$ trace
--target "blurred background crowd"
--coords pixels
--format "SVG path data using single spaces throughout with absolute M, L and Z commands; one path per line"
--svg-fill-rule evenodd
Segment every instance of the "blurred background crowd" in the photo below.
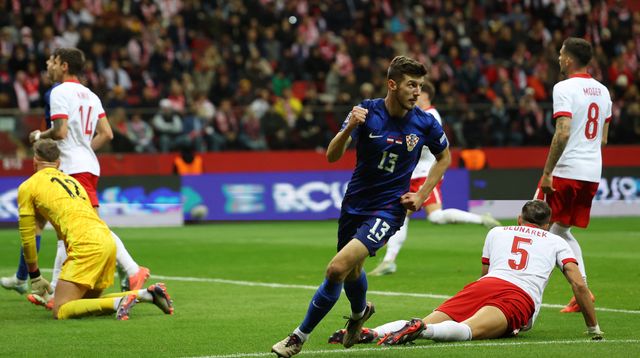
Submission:
M 46 60 L 57 47 L 77 47 L 84 51 L 87 61 L 82 81 L 101 97 L 116 136 L 107 151 L 118 152 L 174 152 L 188 145 L 198 151 L 322 149 L 326 146 L 353 105 L 366 98 L 383 97 L 386 92 L 386 67 L 395 55 L 405 54 L 427 64 L 436 92 L 434 103 L 442 115 L 445 129 L 454 147 L 548 145 L 554 129 L 551 106 L 553 85 L 559 80 L 558 51 L 567 36 L 583 37 L 593 43 L 595 56 L 589 71 L 610 89 L 614 103 L 609 143 L 613 144 L 640 143 L 640 11 L 633 10 L 633 1 L 567 0 L 452 0 L 296 0 L 0 0 L 0 154 L 13 155 L 26 146 L 28 132 L 42 125 L 43 94 L 51 85 L 46 75 Z

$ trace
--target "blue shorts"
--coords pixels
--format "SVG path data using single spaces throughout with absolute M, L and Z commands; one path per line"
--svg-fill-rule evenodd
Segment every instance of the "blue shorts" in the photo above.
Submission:
M 402 225 L 403 221 L 399 224 L 385 218 L 373 216 L 355 215 L 342 212 L 339 219 L 337 252 L 339 251 L 350 242 L 354 238 L 360 241 L 367 247 L 370 256 L 375 256 L 376 252 L 386 244 L 390 237 L 394 235 Z

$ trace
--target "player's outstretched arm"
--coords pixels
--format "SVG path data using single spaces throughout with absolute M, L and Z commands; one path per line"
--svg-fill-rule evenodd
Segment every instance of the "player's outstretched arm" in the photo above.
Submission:
M 577 264 L 570 262 L 564 265 L 563 272 L 566 278 L 570 284 L 574 293 L 576 300 L 580 306 L 586 324 L 590 334 L 602 334 L 599 328 L 596 316 L 594 305 L 591 299 L 590 293 L 585 282 L 582 277 Z
M 113 132 L 106 115 L 98 120 L 96 128 L 96 133 L 91 142 L 91 148 L 95 151 L 102 147 L 105 144 L 113 139 Z
M 366 117 L 368 110 L 362 107 L 355 106 L 348 116 L 345 124 L 341 131 L 337 133 L 335 137 L 331 141 L 327 149 L 326 155 L 328 162 L 335 162 L 341 158 L 351 142 L 351 134 L 355 128 L 365 122 Z

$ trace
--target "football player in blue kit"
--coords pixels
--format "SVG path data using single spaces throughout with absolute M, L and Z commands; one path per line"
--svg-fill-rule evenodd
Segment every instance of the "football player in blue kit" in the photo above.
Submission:
M 340 159 L 352 141 L 356 141 L 357 163 L 343 200 L 339 223 L 337 253 L 327 266 L 325 278 L 313 297 L 303 322 L 287 337 L 273 346 L 271 351 L 280 357 L 290 357 L 300 352 L 311 332 L 330 310 L 337 301 L 343 288 L 350 302 L 352 312 L 347 324 L 343 344 L 347 349 L 357 343 L 363 323 L 375 312 L 373 303 L 366 301 L 367 281 L 363 267 L 366 258 L 375 254 L 402 225 L 407 209 L 417 211 L 439 181 L 450 163 L 450 156 L 447 139 L 441 126 L 434 117 L 415 106 L 427 73 L 425 66 L 409 57 L 397 56 L 390 62 L 387 75 L 387 94 L 385 98 L 366 100 L 354 107 L 343 123 L 342 129 L 329 144 L 326 155 L 329 162 L 334 162 Z M 418 161 L 423 146 L 427 146 L 437 159 L 430 171 L 426 183 L 416 192 L 409 192 L 411 175 Z

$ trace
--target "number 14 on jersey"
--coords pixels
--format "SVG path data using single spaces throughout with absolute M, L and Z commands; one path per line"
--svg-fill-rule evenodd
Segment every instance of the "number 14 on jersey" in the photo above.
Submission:
M 92 136 L 93 132 L 93 126 L 91 120 L 91 118 L 92 106 L 88 106 L 86 110 L 86 117 L 85 114 L 85 107 L 80 105 L 79 110 L 80 114 L 81 124 L 84 129 L 84 134 Z

